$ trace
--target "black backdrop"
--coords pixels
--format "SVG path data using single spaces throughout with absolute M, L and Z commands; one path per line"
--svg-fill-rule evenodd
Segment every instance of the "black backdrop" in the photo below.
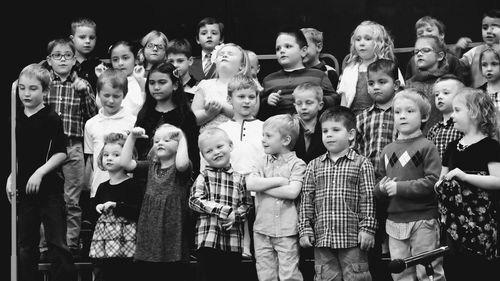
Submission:
M 431 15 L 443 21 L 446 26 L 446 43 L 452 43 L 462 36 L 470 37 L 475 42 L 481 41 L 481 17 L 484 12 L 492 8 L 500 8 L 500 1 L 490 0 L 307 0 L 298 1 L 284 0 L 273 1 L 269 0 L 237 1 L 233 0 L 149 1 L 70 1 L 10 1 L 2 6 L 3 48 L 2 87 L 5 98 L 0 102 L 2 118 L 6 124 L 4 138 L 9 139 L 10 93 L 11 82 L 16 79 L 21 69 L 28 64 L 39 61 L 46 56 L 46 45 L 51 39 L 70 35 L 70 23 L 73 18 L 84 16 L 94 19 L 97 24 L 97 39 L 96 54 L 100 57 L 107 57 L 106 50 L 109 45 L 118 40 L 138 40 L 151 30 L 156 29 L 165 33 L 169 38 L 184 37 L 190 40 L 193 45 L 194 55 L 201 51 L 195 40 L 197 22 L 204 17 L 211 16 L 221 19 L 225 24 L 225 41 L 236 43 L 259 54 L 273 54 L 276 32 L 285 26 L 293 25 L 316 28 L 324 32 L 324 52 L 333 54 L 340 60 L 348 53 L 350 36 L 355 27 L 363 20 L 372 20 L 383 24 L 393 35 L 396 47 L 408 47 L 414 44 L 414 24 L 417 19 L 425 15 Z M 5 239 L 2 244 L 4 256 L 7 262 L 10 255 L 10 230 L 10 207 L 3 192 L 0 192 L 1 197 Z M 10 145 L 5 145 L 2 174 L 0 186 L 4 186 L 6 176 L 10 170 Z M 262 62 L 261 79 L 266 74 L 279 68 L 273 60 Z M 404 70 L 409 55 L 397 55 Z M 2 280 L 8 278 L 10 272 L 6 271 L 2 274 Z

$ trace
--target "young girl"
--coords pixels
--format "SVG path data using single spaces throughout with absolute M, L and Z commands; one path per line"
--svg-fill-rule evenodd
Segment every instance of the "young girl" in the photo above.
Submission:
M 366 70 L 368 65 L 378 59 L 382 58 L 395 60 L 393 40 L 386 30 L 384 26 L 372 21 L 362 21 L 356 28 L 351 36 L 350 53 L 346 58 L 337 91 L 342 97 L 341 105 L 349 107 L 353 110 L 356 115 L 364 109 L 374 104 L 368 94 L 367 87 L 367 74 Z M 398 70 L 400 81 L 404 81 L 401 72 Z
M 146 77 L 149 72 L 154 64 L 164 62 L 166 61 L 166 50 L 168 42 L 168 38 L 165 34 L 161 32 L 156 30 L 152 30 L 142 38 L 141 43 L 142 47 L 138 54 L 139 62 L 143 65 L 145 72 Z
M 500 109 L 500 47 L 492 47 L 486 49 L 482 51 L 479 58 L 480 62 L 479 67 L 482 74 L 487 81 L 487 82 L 480 87 L 479 88 L 483 90 L 489 94 L 492 99 L 497 110 Z
M 167 280 L 169 276 L 175 280 L 180 276 L 185 276 L 187 270 L 186 266 L 189 259 L 190 236 L 187 228 L 189 188 L 188 184 L 191 176 L 191 165 L 188 155 L 187 143 L 183 132 L 178 128 L 169 124 L 162 124 L 155 132 L 153 138 L 153 146 L 147 160 L 143 161 L 132 160 L 132 155 L 136 139 L 147 137 L 143 128 L 137 127 L 133 128 L 126 141 L 121 158 L 122 165 L 129 171 L 148 170 L 147 185 L 139 217 L 135 260 L 140 262 L 142 267 L 141 271 L 143 280 Z
M 99 267 L 103 280 L 136 280 L 133 258 L 136 250 L 136 232 L 142 195 L 134 178 L 129 177 L 120 163 L 120 159 L 126 138 L 122 133 L 109 133 L 104 140 L 104 144 L 97 161 L 100 169 L 107 171 L 110 179 L 100 184 L 95 196 L 92 207 L 97 213 L 98 219 L 94 231 L 90 248 L 89 255 Z
M 445 257 L 445 272 L 448 280 L 488 280 L 497 273 L 500 265 L 498 255 L 498 199 L 500 195 L 500 144 L 492 138 L 496 127 L 496 118 L 497 112 L 491 99 L 483 90 L 464 88 L 457 93 L 453 100 L 453 112 L 452 116 L 455 128 L 465 134 L 462 138 L 452 142 L 448 146 L 442 161 L 441 181 L 436 184 L 440 205 L 440 213 L 445 219 L 444 228 L 451 251 L 449 255 Z
M 126 41 L 118 41 L 110 47 L 109 51 L 111 64 L 113 69 L 118 69 L 123 71 L 126 73 L 128 81 L 128 93 L 123 102 L 122 106 L 136 117 L 143 104 L 145 99 L 144 87 L 145 83 L 144 74 L 144 68 L 140 66 L 135 67 L 137 62 L 136 58 L 137 50 L 136 52 L 137 47 Z
M 251 71 L 247 53 L 239 46 L 232 43 L 227 43 L 214 50 L 215 54 L 212 58 L 215 58 L 216 68 L 216 74 L 217 78 L 202 80 L 198 85 L 198 90 L 195 94 L 191 107 L 196 117 L 197 123 L 201 126 L 201 130 L 208 126 L 216 126 L 221 123 L 230 119 L 233 115 L 233 111 L 232 107 L 227 100 L 227 87 L 229 80 L 237 74 L 250 75 Z
M 150 136 L 154 135 L 154 131 L 160 124 L 167 123 L 180 128 L 185 134 L 188 147 L 189 157 L 194 166 L 193 171 L 197 172 L 199 167 L 200 159 L 198 145 L 199 128 L 196 122 L 195 116 L 188 105 L 186 99 L 178 72 L 172 64 L 165 62 L 156 65 L 150 70 L 146 82 L 146 99 L 144 104 L 137 117 L 135 126 L 144 128 L 146 135 Z M 146 160 L 153 143 L 151 139 L 138 139 L 135 146 L 137 150 L 139 160 Z M 198 175 L 196 174 L 193 179 Z
M 410 79 L 406 81 L 407 87 L 413 87 L 425 94 L 430 101 L 434 101 L 435 97 L 434 96 L 433 87 L 436 80 L 443 75 L 450 73 L 450 69 L 445 57 L 445 46 L 442 40 L 433 35 L 424 35 L 417 38 L 415 43 L 414 56 L 415 63 L 418 70 Z M 431 113 L 423 129 L 424 135 L 427 135 L 428 130 L 435 124 L 441 120 L 442 116 L 441 112 L 437 108 L 435 102 L 431 102 Z

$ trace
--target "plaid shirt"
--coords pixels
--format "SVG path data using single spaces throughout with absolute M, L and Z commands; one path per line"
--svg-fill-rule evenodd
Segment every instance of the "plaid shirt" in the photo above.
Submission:
M 66 136 L 71 137 L 83 138 L 84 134 L 84 128 L 85 122 L 98 113 L 95 96 L 90 85 L 86 80 L 82 79 L 86 83 L 86 88 L 78 91 L 73 88 L 72 84 L 78 77 L 76 72 L 72 72 L 70 76 L 64 81 L 51 70 L 51 81 L 49 94 L 45 96 L 44 101 L 49 106 L 60 116 L 63 121 L 64 132 Z
M 441 121 L 433 125 L 429 130 L 427 134 L 427 138 L 435 144 L 438 150 L 441 159 L 443 159 L 446 149 L 449 143 L 453 141 L 462 137 L 464 134 L 454 128 L 454 124 L 452 119 L 450 118 L 447 122 Z
M 327 153 L 316 158 L 307 165 L 305 179 L 301 194 L 299 208 L 299 231 L 300 237 L 307 235 L 315 238 L 315 247 L 344 248 L 356 247 L 358 243 L 358 236 L 360 231 L 374 234 L 377 227 L 375 216 L 375 210 L 373 192 L 375 182 L 373 166 L 369 160 L 350 149 L 348 153 L 334 162 L 330 158 Z
M 199 213 L 196 224 L 197 232 L 195 239 L 198 248 L 203 247 L 215 248 L 223 251 L 236 252 L 242 252 L 243 230 L 244 223 L 251 200 L 249 193 L 246 190 L 246 181 L 244 176 L 230 168 L 226 168 L 218 169 L 207 166 L 198 176 L 192 187 L 189 201 L 189 205 L 191 209 Z M 235 213 L 236 220 L 233 226 L 230 230 L 224 230 L 222 226 L 231 212 Z
M 394 125 L 394 117 L 393 108 L 391 107 L 385 110 L 379 108 L 374 105 L 364 110 L 356 116 L 357 136 L 356 147 L 359 154 L 370 159 L 371 162 L 374 167 L 378 167 L 380 159 L 381 152 L 384 147 L 396 139 L 396 131 Z

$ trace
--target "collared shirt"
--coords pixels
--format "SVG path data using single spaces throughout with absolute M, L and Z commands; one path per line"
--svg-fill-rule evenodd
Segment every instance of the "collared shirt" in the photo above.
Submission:
M 429 130 L 427 134 L 427 138 L 435 144 L 440 155 L 440 158 L 443 159 L 446 149 L 449 143 L 453 141 L 462 137 L 464 134 L 454 128 L 454 124 L 452 119 L 450 118 L 447 122 L 441 121 L 433 125 Z
M 86 80 L 82 79 L 87 86 L 81 90 L 75 90 L 72 84 L 78 77 L 75 71 L 64 81 L 51 70 L 51 81 L 49 94 L 45 96 L 44 101 L 47 104 L 60 116 L 63 121 L 64 132 L 66 136 L 70 137 L 83 138 L 84 134 L 84 128 L 85 122 L 98 113 L 95 97 L 91 86 Z
M 284 237 L 298 234 L 297 226 L 298 220 L 298 215 L 295 200 L 282 199 L 271 196 L 263 192 L 256 192 L 256 216 L 254 224 L 254 231 L 266 235 L 273 237 Z M 295 155 L 297 154 L 293 151 L 278 156 L 266 155 L 259 165 L 254 168 L 253 175 L 263 177 L 284 177 L 289 179 L 289 182 L 296 181 L 302 183 L 306 167 L 306 163 Z
M 374 234 L 377 227 L 373 193 L 375 183 L 373 166 L 367 158 L 350 149 L 347 154 L 341 157 L 335 162 L 328 156 L 328 152 L 310 162 L 307 167 L 304 183 L 301 194 L 299 208 L 299 230 L 300 236 L 315 236 L 315 247 L 344 248 L 354 247 L 358 245 L 358 236 L 360 231 Z
M 246 215 L 251 203 L 250 196 L 246 189 L 246 184 L 245 177 L 231 168 L 223 169 L 218 169 L 207 166 L 198 176 L 192 187 L 189 202 L 190 208 L 199 214 L 196 225 L 197 233 L 195 239 L 198 248 L 203 247 L 208 247 L 230 252 L 242 252 L 243 235 L 244 231 L 243 228 Z M 230 230 L 225 230 L 222 226 L 231 212 L 235 212 L 236 221 Z
M 396 131 L 394 125 L 394 115 L 392 106 L 384 110 L 377 107 L 376 105 L 373 105 L 369 108 L 364 110 L 356 116 L 356 122 L 358 138 L 356 142 L 358 153 L 370 159 L 370 160 L 374 167 L 378 167 L 380 159 L 381 152 L 385 146 L 392 142 L 396 139 Z

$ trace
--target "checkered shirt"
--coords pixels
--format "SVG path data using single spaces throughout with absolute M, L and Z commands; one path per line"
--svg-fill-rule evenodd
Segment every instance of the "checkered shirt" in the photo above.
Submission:
M 195 240 L 197 247 L 208 247 L 230 252 L 242 252 L 243 230 L 244 223 L 248 209 L 251 203 L 251 198 L 249 193 L 246 189 L 246 184 L 245 177 L 231 168 L 218 169 L 207 166 L 198 176 L 192 187 L 189 201 L 189 205 L 191 209 L 198 213 L 197 223 L 196 224 L 197 233 Z M 231 212 L 235 212 L 236 221 L 230 230 L 224 230 L 222 225 Z
M 441 159 L 443 159 L 446 149 L 449 143 L 457 139 L 460 139 L 464 134 L 454 128 L 454 124 L 452 119 L 450 118 L 447 122 L 441 121 L 433 125 L 429 130 L 427 134 L 427 138 L 435 144 L 439 153 Z
M 350 149 L 348 153 L 335 162 L 329 158 L 327 153 L 312 160 L 307 166 L 304 184 L 300 197 L 299 210 L 299 233 L 301 237 L 306 235 L 310 236 L 314 235 L 315 241 L 315 247 L 344 248 L 356 247 L 358 243 L 358 235 L 360 231 L 374 234 L 377 227 L 375 216 L 375 210 L 373 192 L 375 182 L 373 165 L 367 158 Z

